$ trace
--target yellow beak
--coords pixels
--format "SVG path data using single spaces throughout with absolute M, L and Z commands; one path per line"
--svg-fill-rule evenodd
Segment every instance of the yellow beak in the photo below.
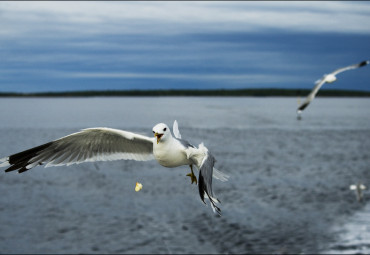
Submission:
M 158 144 L 160 140 L 163 135 L 164 134 L 155 133 L 154 136 L 157 137 L 157 144 Z

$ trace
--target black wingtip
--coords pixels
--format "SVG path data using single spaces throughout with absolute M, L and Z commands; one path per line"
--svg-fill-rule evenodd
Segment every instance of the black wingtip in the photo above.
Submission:
M 204 199 L 204 194 L 206 193 L 209 198 L 211 205 L 214 210 L 217 214 L 219 216 L 221 216 L 221 209 L 217 206 L 215 202 L 211 196 L 207 191 L 205 184 L 204 179 L 200 172 L 198 179 L 198 188 L 200 197 L 203 203 L 206 204 L 206 203 Z M 221 203 L 220 200 L 216 199 L 218 203 Z
M 9 172 L 13 171 L 18 170 L 19 174 L 29 170 L 31 168 L 27 168 L 27 165 L 34 162 L 31 162 L 32 158 L 33 158 L 38 155 L 41 151 L 49 147 L 52 143 L 53 142 L 50 142 L 45 144 L 23 151 L 9 156 L 9 157 L 8 161 L 11 166 L 7 169 L 6 168 L 5 172 Z
M 213 204 L 215 211 L 216 212 L 218 216 L 222 216 L 221 213 L 221 209 L 219 207 L 214 204 Z
M 18 173 L 22 173 L 27 171 L 30 170 L 25 167 L 21 168 L 19 171 L 18 169 Z
M 206 204 L 205 200 L 204 202 L 205 185 L 203 176 L 200 174 L 199 173 L 198 182 L 198 189 L 200 197 L 204 204 Z
M 307 107 L 309 103 L 305 103 L 301 105 L 297 110 L 297 112 L 301 112 Z
M 5 172 L 9 172 L 17 170 L 20 168 L 24 167 L 18 164 L 14 164 L 16 165 L 11 165 L 10 167 L 5 170 Z
M 359 63 L 359 67 L 365 66 L 366 65 L 370 63 L 370 61 L 366 60 L 368 61 L 361 61 L 363 62 Z
M 19 164 L 15 164 L 6 169 L 5 172 L 9 172 L 13 171 L 18 170 L 18 173 L 22 173 L 29 170 L 27 167 L 26 169 L 27 163 L 22 163 L 22 162 Z

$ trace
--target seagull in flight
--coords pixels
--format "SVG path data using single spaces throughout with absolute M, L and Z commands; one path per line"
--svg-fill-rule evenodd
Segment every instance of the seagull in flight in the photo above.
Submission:
M 363 61 L 359 63 L 351 65 L 346 67 L 340 68 L 329 74 L 325 74 L 323 77 L 315 82 L 315 86 L 307 97 L 305 101 L 298 107 L 297 112 L 297 118 L 300 119 L 300 116 L 302 112 L 310 103 L 314 98 L 317 93 L 323 84 L 327 83 L 331 83 L 337 80 L 336 75 L 342 72 L 349 70 L 354 69 L 368 65 L 370 61 Z
M 221 216 L 221 211 L 218 205 L 220 202 L 214 195 L 212 189 L 212 181 L 213 177 L 222 181 L 226 181 L 229 176 L 214 168 L 215 158 L 202 143 L 197 148 L 186 140 L 182 139 L 178 127 L 176 119 L 173 126 L 174 137 L 166 124 L 162 123 L 155 125 L 152 129 L 154 136 L 150 137 L 122 130 L 102 127 L 84 129 L 79 132 L 74 133 L 61 138 L 27 150 L 0 159 L 0 167 L 8 167 L 5 172 L 17 170 L 22 173 L 39 165 L 46 165 L 44 167 L 76 164 L 84 162 L 119 160 L 128 160 L 145 161 L 156 159 L 159 164 L 165 167 L 172 168 L 184 165 L 190 165 L 191 172 L 187 176 L 191 177 L 191 182 L 198 184 L 199 195 L 205 205 L 205 198 L 208 198 L 214 212 Z M 193 169 L 194 164 L 199 171 L 198 181 L 194 174 Z

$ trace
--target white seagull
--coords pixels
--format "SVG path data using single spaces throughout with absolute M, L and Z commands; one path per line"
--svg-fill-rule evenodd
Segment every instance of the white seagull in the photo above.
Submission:
M 0 159 L 0 167 L 8 167 L 5 172 L 17 170 L 21 173 L 39 165 L 45 165 L 45 167 L 76 164 L 84 162 L 120 160 L 130 160 L 145 161 L 155 159 L 163 166 L 171 168 L 189 164 L 191 171 L 190 176 L 192 183 L 197 181 L 192 166 L 195 165 L 199 171 L 199 180 L 198 187 L 201 200 L 206 204 L 204 197 L 208 198 L 214 212 L 220 215 L 221 209 L 216 205 L 221 202 L 214 197 L 212 189 L 212 176 L 224 182 L 228 179 L 227 175 L 219 171 L 214 168 L 215 158 L 202 143 L 197 148 L 187 141 L 182 139 L 178 127 L 176 119 L 173 126 L 174 138 L 169 128 L 166 124 L 160 123 L 153 127 L 154 138 L 121 130 L 109 128 L 88 128 L 36 147 Z
M 363 61 L 359 63 L 351 65 L 346 67 L 340 68 L 329 74 L 325 74 L 322 78 L 316 81 L 314 87 L 303 103 L 297 108 L 298 119 L 300 119 L 300 115 L 303 110 L 307 107 L 314 98 L 317 93 L 323 84 L 327 83 L 331 83 L 337 80 L 336 75 L 342 72 L 353 69 L 361 67 L 369 64 L 370 62 L 370 61 Z

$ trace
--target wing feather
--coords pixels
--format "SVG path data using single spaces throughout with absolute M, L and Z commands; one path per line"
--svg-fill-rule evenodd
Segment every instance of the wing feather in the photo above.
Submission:
M 341 68 L 338 69 L 331 73 L 334 75 L 338 74 L 339 73 L 344 72 L 344 71 L 353 69 L 361 67 L 366 65 L 369 64 L 369 61 L 362 61 L 362 62 L 355 64 L 345 67 Z
M 197 166 L 199 170 L 198 185 L 199 194 L 202 201 L 206 204 L 204 198 L 207 197 L 210 201 L 213 211 L 221 216 L 221 211 L 217 204 L 221 202 L 213 196 L 212 183 L 214 165 L 216 161 L 214 157 L 201 142 L 198 149 L 190 147 L 187 152 L 189 157 L 196 162 Z
M 303 111 L 310 103 L 314 98 L 318 92 L 319 90 L 325 82 L 325 80 L 324 78 L 320 80 L 321 81 L 317 83 L 307 97 L 303 103 L 298 107 L 297 111 Z
M 85 162 L 115 160 L 123 159 L 130 160 L 144 161 L 154 159 L 153 152 L 153 139 L 149 137 L 121 130 L 108 128 L 89 128 L 76 133 L 71 134 L 56 140 L 12 155 L 0 160 L 0 166 L 11 166 L 5 170 L 7 172 L 15 170 L 22 172 L 26 171 L 38 165 L 46 164 L 46 167 L 53 166 L 68 165 Z
M 179 130 L 177 120 L 175 120 L 173 126 L 173 132 L 175 137 L 179 139 L 181 139 L 181 135 Z

